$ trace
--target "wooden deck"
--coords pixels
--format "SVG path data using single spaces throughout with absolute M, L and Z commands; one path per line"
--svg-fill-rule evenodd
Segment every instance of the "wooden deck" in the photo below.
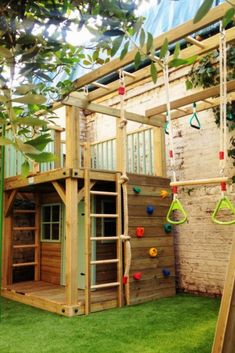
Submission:
M 82 315 L 84 314 L 85 298 L 84 290 L 78 290 L 78 299 L 77 306 L 67 306 L 65 298 L 65 287 L 41 281 L 30 281 L 26 282 L 22 282 L 10 285 L 2 289 L 2 296 L 6 298 L 39 308 L 45 310 L 47 310 L 59 314 L 67 316 Z M 117 307 L 117 293 L 115 289 L 99 289 L 91 292 L 91 312 L 95 312 Z

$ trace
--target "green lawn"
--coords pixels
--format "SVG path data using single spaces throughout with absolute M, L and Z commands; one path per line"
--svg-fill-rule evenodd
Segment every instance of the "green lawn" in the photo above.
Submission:
M 219 300 L 215 299 L 185 295 L 178 295 L 173 298 L 168 298 L 140 305 L 105 311 L 85 316 L 69 318 L 62 317 L 8 300 L 1 299 L 2 318 L 0 324 L 0 353 L 7 353 L 92 353 L 206 353 L 210 353 L 219 306 Z

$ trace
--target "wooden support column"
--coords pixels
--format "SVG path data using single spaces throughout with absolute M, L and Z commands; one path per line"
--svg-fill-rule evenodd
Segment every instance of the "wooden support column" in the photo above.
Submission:
M 122 139 L 123 129 L 120 128 L 120 119 L 116 119 L 116 170 L 119 172 L 121 172 L 123 167 L 123 159 L 124 147 L 122 143 L 121 144 Z
M 35 281 L 39 281 L 40 279 L 40 267 L 41 269 L 40 262 L 40 215 L 41 211 L 40 204 L 40 198 L 39 194 L 35 194 L 35 202 L 36 206 L 35 211 L 36 211 L 35 216 L 35 246 L 36 244 L 35 251 L 35 257 L 34 261 L 36 262 L 34 273 L 34 279 Z
M 77 305 L 77 293 L 78 271 L 78 219 L 77 200 L 78 180 L 70 177 L 66 179 L 65 201 L 66 213 L 66 262 L 65 266 L 66 276 L 66 305 Z M 78 168 L 79 164 L 78 148 L 79 142 L 79 112 L 77 108 L 71 107 L 67 107 L 66 114 L 66 168 Z
M 166 166 L 165 145 L 165 133 L 163 128 L 153 128 L 153 157 L 154 168 L 153 168 L 155 177 L 156 176 L 165 177 L 166 175 Z
M 54 135 L 54 152 L 57 157 L 57 158 L 54 164 L 55 169 L 61 167 L 61 131 L 55 130 Z
M 213 353 L 234 353 L 235 343 L 235 236 L 233 236 L 233 242 L 230 256 L 230 260 L 228 266 L 223 293 L 219 314 L 217 325 L 212 352 Z
M 5 192 L 4 199 L 5 210 L 4 215 L 5 213 L 3 228 L 3 237 L 2 258 L 2 287 L 6 287 L 7 285 L 12 283 L 12 212 L 6 212 L 12 208 L 9 208 L 9 198 L 8 193 Z

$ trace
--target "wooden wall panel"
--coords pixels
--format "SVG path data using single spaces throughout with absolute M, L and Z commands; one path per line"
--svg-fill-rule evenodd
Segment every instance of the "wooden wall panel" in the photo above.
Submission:
M 54 243 L 44 242 L 42 243 L 41 244 L 41 280 L 55 284 L 60 284 L 61 264 L 61 244 L 59 243 Z
M 166 221 L 166 215 L 170 205 L 171 199 L 170 192 L 169 197 L 162 199 L 159 192 L 163 189 L 170 191 L 169 186 L 169 179 L 154 177 L 141 176 L 133 175 L 129 175 L 128 192 L 129 232 L 131 239 L 132 257 L 129 281 L 130 283 L 130 303 L 134 304 L 164 297 L 175 295 L 175 270 L 174 247 L 173 235 L 164 233 L 163 225 Z M 135 234 L 136 227 L 144 227 L 145 233 L 143 238 L 137 238 Z M 149 250 L 152 246 L 158 249 L 158 255 L 155 259 L 149 256 Z M 154 211 L 152 215 L 148 215 L 146 211 L 147 204 L 154 206 Z M 137 281 L 132 276 L 137 272 L 141 272 L 142 276 L 141 280 Z M 170 272 L 170 277 L 164 277 L 162 271 L 166 267 Z M 140 187 L 142 192 L 135 194 L 133 190 L 134 185 Z

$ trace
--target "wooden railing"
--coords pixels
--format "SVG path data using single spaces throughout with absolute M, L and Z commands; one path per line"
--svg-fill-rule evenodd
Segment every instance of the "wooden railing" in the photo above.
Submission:
M 154 145 L 154 128 L 142 128 L 127 134 L 127 172 L 146 175 L 156 175 L 155 169 L 156 149 Z M 100 141 L 91 143 L 91 169 L 98 170 L 103 170 L 114 171 L 117 169 L 116 152 L 116 138 L 111 138 Z M 43 163 L 35 167 L 32 162 L 31 171 L 44 172 L 65 166 L 65 159 L 66 153 L 65 146 L 65 142 L 60 139 L 61 131 L 55 130 L 51 131 L 53 141 L 48 144 L 45 151 L 54 153 L 58 158 L 56 162 Z M 6 148 L 6 169 L 5 176 L 8 177 L 22 174 L 21 173 L 21 166 L 24 161 L 24 158 L 20 152 L 16 152 L 14 148 L 9 144 Z M 80 167 L 84 168 L 84 145 L 80 143 L 79 153 L 80 155 Z

